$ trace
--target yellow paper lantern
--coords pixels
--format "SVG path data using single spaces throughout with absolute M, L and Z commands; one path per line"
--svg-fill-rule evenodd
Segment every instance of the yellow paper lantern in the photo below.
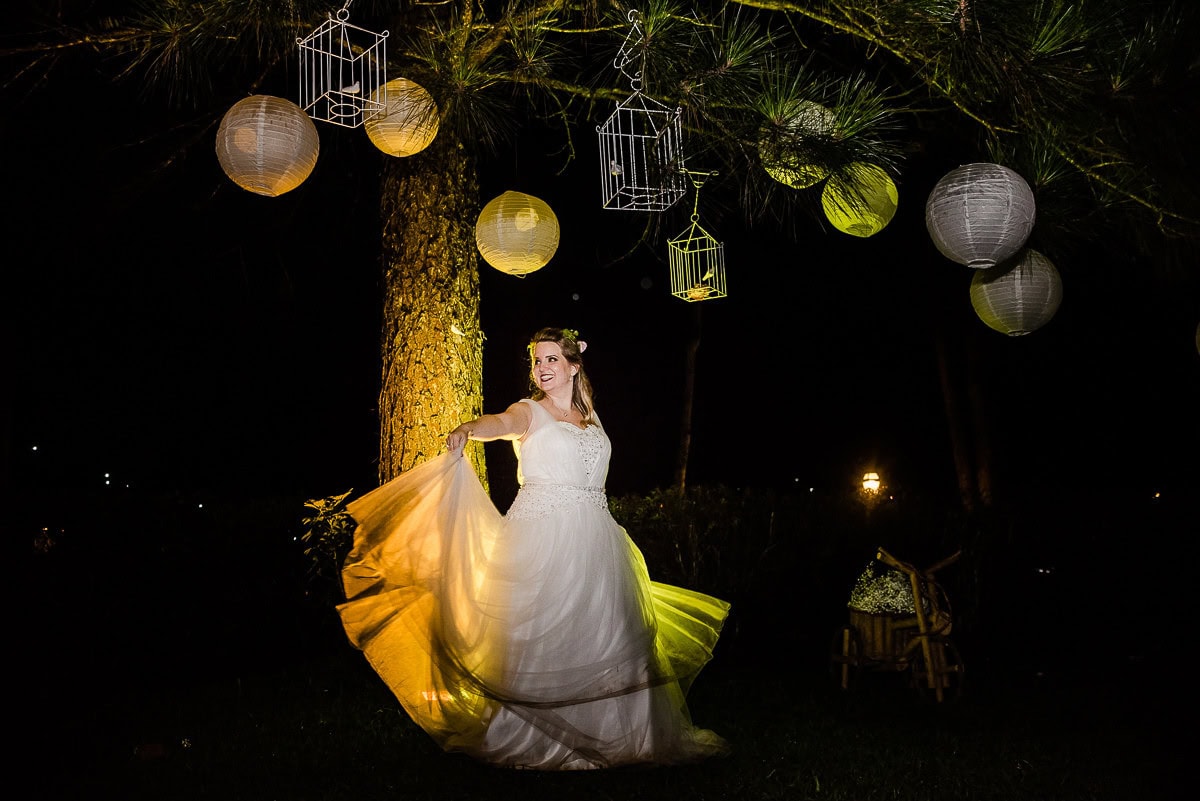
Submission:
M 1056 314 L 1062 299 L 1062 283 L 1058 271 L 1050 260 L 1036 250 L 1026 248 L 1014 259 L 991 268 L 974 272 L 970 286 L 971 301 L 978 317 L 991 328 L 1010 336 L 1026 335 L 1042 327 Z
M 760 136 L 759 145 L 760 160 L 767 173 L 777 181 L 795 189 L 803 189 L 815 185 L 827 176 L 829 170 L 808 161 L 812 156 L 794 141 L 804 137 L 833 136 L 836 129 L 834 114 L 830 109 L 812 101 L 802 101 L 797 103 L 780 127 L 781 131 L 775 134 L 765 129 Z
M 831 175 L 822 192 L 822 206 L 827 217 L 833 226 L 844 233 L 860 237 L 869 237 L 879 232 L 890 222 L 896 211 L 898 203 L 898 194 L 895 184 L 885 170 L 873 164 L 858 162 L 850 165 L 845 175 Z
M 222 118 L 216 137 L 216 151 L 219 163 L 228 177 L 245 190 L 262 195 L 275 197 L 294 189 L 306 180 L 315 166 L 319 151 L 319 137 L 314 123 L 299 106 L 286 99 L 267 95 L 254 95 L 236 102 Z
M 490 266 L 511 275 L 522 276 L 540 269 L 548 263 L 556 251 L 559 243 L 559 224 L 556 216 L 548 204 L 535 196 L 515 191 L 507 191 L 486 204 L 479 215 L 476 226 L 476 242 L 481 255 Z
M 397 157 L 406 157 L 416 154 L 430 145 L 438 133 L 439 123 L 439 111 L 431 95 L 421 86 L 405 78 L 399 78 L 389 81 L 375 93 L 376 101 L 384 103 L 384 111 L 367 119 L 364 125 L 367 135 L 375 146 L 386 154 Z

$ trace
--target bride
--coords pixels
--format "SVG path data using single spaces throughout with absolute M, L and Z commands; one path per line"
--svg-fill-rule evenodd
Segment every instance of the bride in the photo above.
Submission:
M 545 770 L 595 769 L 632 764 L 676 764 L 725 753 L 728 745 L 715 733 L 693 726 L 685 700 L 691 682 L 709 659 L 729 610 L 728 603 L 700 593 L 650 580 L 641 551 L 609 514 L 604 486 L 612 446 L 592 405 L 591 387 L 581 362 L 586 343 L 571 329 L 545 328 L 535 334 L 529 344 L 533 393 L 502 411 L 462 423 L 447 435 L 448 452 L 408 471 L 347 506 L 358 526 L 342 573 L 348 600 L 338 608 L 346 631 L 409 714 L 441 746 L 499 766 Z M 518 493 L 506 515 L 496 510 L 462 452 L 467 440 L 511 439 L 518 458 Z

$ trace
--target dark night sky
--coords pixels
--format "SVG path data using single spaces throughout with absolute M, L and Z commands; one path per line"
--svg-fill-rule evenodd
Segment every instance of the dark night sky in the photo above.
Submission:
M 934 181 L 957 163 L 924 155 L 900 178 L 900 212 L 885 231 L 867 241 L 846 236 L 796 212 L 794 242 L 769 220 L 749 227 L 722 207 L 731 176 L 719 176 L 701 195 L 701 224 L 725 244 L 730 297 L 705 304 L 686 304 L 668 295 L 664 242 L 622 258 L 645 224 L 645 215 L 600 209 L 592 128 L 584 126 L 572 165 L 530 143 L 499 158 L 484 174 L 483 202 L 510 187 L 540 196 L 556 208 L 562 228 L 561 247 L 548 268 L 520 280 L 481 265 L 486 408 L 497 411 L 525 391 L 524 341 L 543 324 L 575 326 L 592 345 L 587 355 L 599 409 L 616 443 L 610 489 L 643 490 L 669 483 L 677 435 L 685 341 L 696 311 L 702 318 L 692 482 L 839 485 L 868 461 L 883 465 L 896 484 L 931 493 L 953 492 L 952 463 L 936 360 L 939 335 L 961 393 L 971 343 L 993 429 L 999 481 L 1015 491 L 1064 480 L 1144 490 L 1177 485 L 1200 448 L 1200 358 L 1193 339 L 1200 312 L 1195 274 L 1158 281 L 1148 260 L 1099 259 L 1117 249 L 1102 241 L 1085 263 L 1057 263 L 1064 280 L 1064 304 L 1051 324 L 1025 338 L 1007 338 L 983 326 L 969 305 L 969 271 L 939 255 L 923 227 L 924 202 Z M 379 282 L 376 177 L 381 156 L 359 132 L 318 123 L 322 147 L 317 169 L 303 187 L 277 199 L 257 197 L 228 182 L 214 158 L 211 128 L 188 150 L 159 121 L 155 106 L 110 102 L 85 81 L 69 95 L 45 94 L 2 122 L 9 202 L 4 231 L 13 468 L 16 474 L 90 486 L 110 471 L 117 482 L 192 490 L 328 494 L 374 480 Z M 671 236 L 687 226 L 690 197 L 666 215 L 662 229 Z M 503 466 L 508 445 L 488 446 Z M 172 169 L 153 169 L 167 154 L 176 156 Z

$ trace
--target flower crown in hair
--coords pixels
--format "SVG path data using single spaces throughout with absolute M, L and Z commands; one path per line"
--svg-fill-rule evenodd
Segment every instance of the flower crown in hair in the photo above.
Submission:
M 587 345 L 586 341 L 579 340 L 579 332 L 574 329 L 564 328 L 562 331 L 563 340 L 574 343 L 581 354 L 586 350 Z

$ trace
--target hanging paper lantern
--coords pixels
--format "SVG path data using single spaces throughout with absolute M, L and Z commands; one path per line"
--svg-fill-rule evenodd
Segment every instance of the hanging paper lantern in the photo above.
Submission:
M 559 244 L 559 225 L 556 215 L 545 202 L 534 196 L 514 191 L 507 191 L 486 204 L 479 215 L 476 226 L 476 242 L 482 257 L 493 267 L 508 274 L 521 276 L 535 271 L 545 266 L 553 256 Z
M 800 101 L 782 124 L 781 135 L 764 130 L 760 136 L 759 145 L 760 160 L 767 173 L 777 181 L 795 189 L 804 189 L 814 185 L 826 177 L 828 170 L 816 164 L 808 163 L 812 156 L 794 142 L 797 138 L 807 136 L 814 137 L 834 135 L 836 129 L 834 113 L 826 107 L 811 101 Z
M 1058 272 L 1051 261 L 1035 250 L 1025 249 L 1017 259 L 974 273 L 970 287 L 971 302 L 979 318 L 992 329 L 1011 336 L 1025 335 L 1042 327 L 1054 316 L 1062 300 L 1062 283 Z
M 376 94 L 376 99 L 384 103 L 385 110 L 381 113 L 368 118 L 364 125 L 367 135 L 375 146 L 386 154 L 397 157 L 412 156 L 428 147 L 437 135 L 439 123 L 437 106 L 431 95 L 421 86 L 404 78 L 398 78 L 387 82 Z
M 305 181 L 315 167 L 319 150 L 319 138 L 315 125 L 299 106 L 283 98 L 265 95 L 254 95 L 236 102 L 222 118 L 216 137 L 216 153 L 221 166 L 227 176 L 242 188 L 254 193 L 274 197 L 292 190 Z
M 254 95 L 236 102 L 222 118 L 216 137 L 216 149 L 218 160 L 228 177 L 244 189 L 257 194 L 275 197 L 292 190 L 305 181 L 314 169 L 319 151 L 319 138 L 315 125 L 300 107 L 286 99 L 267 95 Z
M 829 178 L 822 192 L 822 206 L 827 217 L 833 226 L 844 233 L 860 237 L 869 237 L 881 231 L 890 222 L 898 206 L 898 194 L 895 184 L 885 170 L 873 164 L 857 162 L 850 165 L 845 175 L 834 175 Z
M 1031 189 L 1021 176 L 1007 167 L 990 163 L 974 163 L 961 166 L 949 172 L 934 187 L 926 204 L 926 225 L 936 247 L 948 259 L 975 269 L 987 269 L 1012 257 L 1024 246 L 1035 222 L 1035 201 Z

